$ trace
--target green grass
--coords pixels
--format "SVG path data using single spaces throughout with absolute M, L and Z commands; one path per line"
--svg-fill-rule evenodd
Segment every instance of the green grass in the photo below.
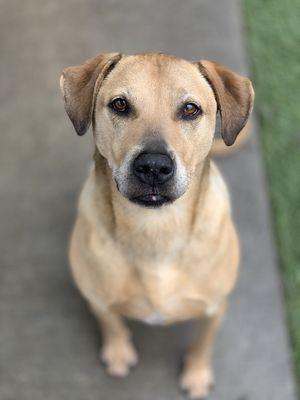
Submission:
M 287 315 L 294 357 L 296 376 L 300 385 L 300 62 L 300 0 L 245 0 L 245 8 L 250 64 L 252 68 L 252 76 L 256 93 L 256 114 L 258 118 L 269 189 L 271 200 L 275 232 L 280 263 L 284 285 Z

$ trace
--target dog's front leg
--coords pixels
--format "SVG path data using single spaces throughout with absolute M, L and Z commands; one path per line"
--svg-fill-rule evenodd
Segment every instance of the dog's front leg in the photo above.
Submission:
M 225 311 L 225 305 L 214 315 L 209 317 L 205 317 L 201 323 L 200 333 L 190 348 L 185 358 L 184 369 L 181 378 L 180 385 L 183 390 L 186 391 L 191 399 L 202 399 L 207 396 L 214 382 L 214 377 L 211 364 L 211 359 L 215 335 L 216 333 Z
M 107 310 L 103 311 L 91 304 L 91 309 L 100 324 L 102 335 L 102 347 L 100 356 L 105 365 L 109 374 L 118 377 L 125 377 L 129 372 L 131 367 L 137 364 L 138 357 L 131 340 L 131 334 L 123 321 L 121 316 L 112 311 Z

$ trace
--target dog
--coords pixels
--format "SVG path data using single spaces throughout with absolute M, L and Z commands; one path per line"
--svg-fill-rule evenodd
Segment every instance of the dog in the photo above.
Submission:
M 254 92 L 250 81 L 219 64 L 209 61 L 190 62 L 173 56 L 160 53 L 125 55 L 117 53 L 104 53 L 88 60 L 82 65 L 66 68 L 61 75 L 60 84 L 66 111 L 78 135 L 83 135 L 92 124 L 95 145 L 94 162 L 80 197 L 77 216 L 70 243 L 70 265 L 75 282 L 101 326 L 103 342 L 101 357 L 111 375 L 121 377 L 125 376 L 139 360 L 123 317 L 136 319 L 149 324 L 168 324 L 194 319 L 202 320 L 201 331 L 185 356 L 180 386 L 192 398 L 203 398 L 208 394 L 214 380 L 211 361 L 214 338 L 225 311 L 228 297 L 236 282 L 239 262 L 239 241 L 231 216 L 229 196 L 223 178 L 209 156 L 213 143 L 217 113 L 220 113 L 222 140 L 230 147 L 246 124 L 253 106 Z

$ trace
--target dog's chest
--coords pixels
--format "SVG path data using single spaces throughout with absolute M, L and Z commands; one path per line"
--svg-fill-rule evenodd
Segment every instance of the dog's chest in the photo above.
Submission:
M 213 311 L 214 305 L 209 299 L 209 296 L 203 291 L 199 291 L 192 279 L 190 279 L 183 273 L 175 268 L 171 265 L 160 265 L 160 268 L 149 270 L 130 282 L 131 288 L 127 293 L 127 299 L 121 303 L 119 311 L 125 315 L 131 317 L 141 320 L 149 324 L 163 324 L 190 319 L 198 316 L 204 313 L 209 313 Z

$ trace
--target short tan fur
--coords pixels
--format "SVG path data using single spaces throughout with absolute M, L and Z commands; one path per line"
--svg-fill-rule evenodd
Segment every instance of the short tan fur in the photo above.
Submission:
M 134 318 L 152 324 L 168 324 L 191 319 L 202 320 L 201 333 L 188 351 L 179 384 L 193 398 L 201 398 L 207 395 L 213 380 L 211 355 L 214 337 L 225 310 L 227 299 L 236 282 L 239 259 L 239 247 L 237 234 L 231 218 L 230 202 L 226 186 L 215 164 L 210 160 L 209 155 L 213 142 L 217 111 L 222 115 L 222 137 L 227 145 L 231 145 L 245 125 L 252 108 L 254 94 L 250 81 L 215 63 L 204 61 L 194 63 L 161 53 L 148 53 L 129 56 L 113 53 L 99 55 L 82 65 L 65 69 L 61 78 L 61 87 L 64 97 L 66 110 L 78 134 L 83 134 L 92 123 L 95 143 L 94 162 L 80 197 L 77 217 L 70 244 L 70 263 L 75 282 L 101 325 L 103 336 L 102 358 L 110 374 L 124 377 L 137 362 L 137 355 L 122 317 Z M 159 197 L 140 178 L 133 177 L 132 166 L 135 160 L 148 149 L 149 143 L 163 143 L 167 156 L 175 166 L 169 190 L 161 188 L 163 194 L 170 193 L 170 201 L 156 207 L 155 200 Z M 201 110 L 198 117 L 187 121 L 181 117 L 182 104 L 197 104 Z M 126 116 L 111 109 L 113 99 L 122 97 L 131 106 Z M 154 207 L 146 207 L 133 201 L 132 193 L 145 195 L 148 189 Z

